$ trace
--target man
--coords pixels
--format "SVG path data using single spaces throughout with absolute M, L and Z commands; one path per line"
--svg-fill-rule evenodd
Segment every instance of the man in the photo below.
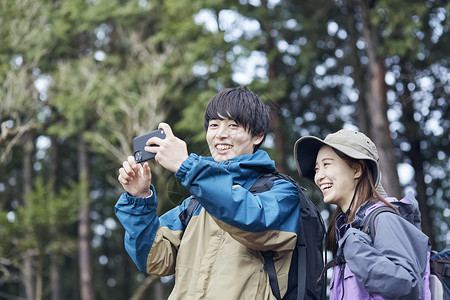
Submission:
M 146 150 L 155 154 L 155 161 L 174 173 L 184 186 L 193 194 L 181 204 L 158 218 L 156 214 L 157 204 L 156 192 L 151 183 L 151 171 L 147 162 L 139 166 L 131 155 L 119 171 L 119 181 L 127 192 L 120 197 L 115 207 L 116 214 L 126 230 L 125 239 L 125 248 L 141 272 L 162 276 L 175 274 L 175 285 L 169 299 L 275 299 L 272 294 L 261 251 L 273 250 L 281 296 L 285 295 L 289 268 L 297 237 L 296 231 L 299 214 L 299 200 L 297 188 L 290 182 L 278 179 L 269 191 L 253 194 L 247 190 L 256 182 L 260 175 L 275 171 L 275 164 L 264 150 L 258 150 L 268 130 L 270 121 L 269 109 L 256 94 L 245 88 L 239 87 L 224 90 L 211 99 L 206 109 L 204 125 L 211 158 L 188 153 L 185 142 L 175 137 L 169 125 L 162 122 L 158 127 L 166 132 L 166 139 L 152 138 L 148 140 Z M 193 196 L 200 204 L 185 229 L 179 217 L 188 206 Z

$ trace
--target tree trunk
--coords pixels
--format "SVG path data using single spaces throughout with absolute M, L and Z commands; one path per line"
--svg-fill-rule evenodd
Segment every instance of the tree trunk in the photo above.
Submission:
M 420 136 L 416 133 L 421 132 L 419 124 L 414 119 L 414 112 L 413 101 L 409 96 L 409 91 L 401 101 L 403 109 L 402 120 L 405 130 L 405 135 L 412 148 L 407 153 L 414 170 L 414 179 L 416 183 L 416 195 L 421 213 L 421 223 L 423 232 L 428 235 L 433 246 L 436 246 L 434 235 L 432 230 L 433 226 L 433 221 L 430 215 L 430 209 L 427 202 L 428 198 L 426 194 L 425 173 L 423 167 L 425 161 L 422 154 L 420 146 L 421 141 Z
M 50 254 L 50 276 L 51 296 L 51 300 L 62 300 L 61 279 L 61 254 L 55 252 Z M 51 151 L 50 156 L 51 156 L 50 173 L 50 177 L 53 182 L 53 190 L 56 195 L 59 191 L 60 185 L 60 180 L 61 176 L 59 176 L 60 165 L 61 163 L 59 156 L 59 145 L 57 142 L 57 138 L 52 137 L 51 147 Z M 58 234 L 55 228 L 53 228 L 53 233 L 56 237 Z
M 94 295 L 91 252 L 90 243 L 90 221 L 89 216 L 90 210 L 89 187 L 89 175 L 88 148 L 82 132 L 79 137 L 78 144 L 78 167 L 80 187 L 80 201 L 81 205 L 79 211 L 78 238 L 79 261 L 80 277 L 80 284 L 81 300 L 94 300 Z
M 278 171 L 283 173 L 287 173 L 287 165 L 285 157 L 287 157 L 286 152 L 287 154 L 286 147 L 286 140 L 282 138 L 284 137 L 282 122 L 281 112 L 277 111 L 272 111 L 271 124 L 272 130 L 274 134 L 274 143 L 277 155 L 273 158 L 275 161 L 276 166 Z
M 62 298 L 61 281 L 61 264 L 60 255 L 56 253 L 52 253 L 51 255 L 50 253 L 50 270 L 51 300 L 61 300 Z
M 164 300 L 164 291 L 162 283 L 160 279 L 158 278 L 159 279 L 155 281 L 154 291 L 155 289 L 155 300 Z
M 37 263 L 36 282 L 36 290 L 35 295 L 36 293 L 35 299 L 38 300 L 42 300 L 43 292 L 43 274 L 44 254 L 40 253 L 39 254 L 37 258 Z
M 24 201 L 23 205 L 27 206 L 26 200 L 32 189 L 33 165 L 34 143 L 32 135 L 28 133 L 24 135 L 24 146 L 23 169 L 23 197 Z M 23 282 L 25 289 L 25 294 L 27 299 L 35 299 L 35 291 L 34 280 L 35 274 L 32 262 L 33 258 L 30 249 L 24 253 L 24 263 L 22 273 L 23 278 Z
M 271 104 L 271 129 L 274 135 L 274 146 L 276 155 L 272 158 L 275 162 L 276 167 L 279 172 L 286 173 L 288 172 L 286 157 L 288 157 L 287 153 L 292 154 L 292 146 L 289 146 L 289 150 L 287 152 L 285 134 L 283 128 L 283 114 L 281 109 L 283 101 L 283 99 L 273 99 Z M 262 21 L 261 26 L 267 41 L 261 46 L 266 54 L 271 53 L 276 49 L 275 40 L 270 33 L 272 30 L 272 24 L 269 18 Z M 275 82 L 279 75 L 277 69 L 278 61 L 276 56 L 269 61 L 268 66 L 268 72 L 269 82 Z M 265 15 L 269 15 L 269 10 L 267 7 L 269 1 L 264 0 L 261 6 L 267 10 Z
M 352 78 L 354 79 L 354 85 L 359 92 L 359 100 L 356 104 L 356 116 L 357 124 L 360 130 L 364 133 L 369 134 L 370 130 L 370 111 L 367 106 L 368 106 L 368 102 L 366 99 L 366 90 L 367 88 L 364 81 L 364 66 L 362 66 L 359 60 L 358 54 L 358 50 L 356 46 L 359 34 L 356 23 L 356 19 L 349 14 L 349 17 L 346 18 L 347 26 L 349 30 L 349 37 L 353 40 L 350 44 L 351 48 L 351 54 L 347 58 L 351 66 L 353 66 Z M 347 4 L 347 8 L 349 12 L 354 11 L 355 7 L 355 3 L 349 1 Z
M 397 171 L 397 159 L 395 155 L 395 148 L 390 133 L 389 126 L 389 122 L 387 118 L 387 89 L 385 81 L 385 69 L 383 61 L 379 56 L 377 52 L 379 48 L 378 35 L 377 29 L 371 26 L 370 9 L 362 1 L 363 32 L 367 45 L 367 52 L 369 60 L 369 74 L 370 78 L 369 82 L 368 95 L 366 96 L 367 106 L 370 111 L 370 123 L 371 129 L 369 134 L 372 138 L 378 149 L 380 160 L 379 162 L 382 175 L 381 177 L 384 188 L 389 196 L 400 197 L 402 193 Z
M 131 299 L 134 291 L 132 288 L 133 284 L 133 278 L 132 274 L 135 269 L 135 265 L 132 263 L 130 263 L 130 259 L 128 255 L 125 251 L 122 251 L 120 255 L 121 256 L 119 268 L 124 271 L 123 272 L 122 277 L 124 281 L 122 284 L 123 284 L 123 288 L 121 290 L 122 294 L 122 298 L 120 299 Z

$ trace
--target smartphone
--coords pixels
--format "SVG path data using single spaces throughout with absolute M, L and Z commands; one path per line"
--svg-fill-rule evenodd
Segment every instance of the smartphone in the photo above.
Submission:
M 158 129 L 153 131 L 134 138 L 133 141 L 133 148 L 135 161 L 138 163 L 147 161 L 154 158 L 155 154 L 150 152 L 145 151 L 143 148 L 147 146 L 146 143 L 150 138 L 154 137 L 158 137 L 162 139 L 164 139 L 166 136 L 163 130 L 162 129 Z

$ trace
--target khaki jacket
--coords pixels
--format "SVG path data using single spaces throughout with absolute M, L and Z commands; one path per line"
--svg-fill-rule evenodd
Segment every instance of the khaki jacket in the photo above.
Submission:
M 284 180 L 277 180 L 270 191 L 253 195 L 247 190 L 256 180 L 262 171 L 271 172 L 275 169 L 273 163 L 264 151 L 259 150 L 254 155 L 244 155 L 228 161 L 220 163 L 191 154 L 176 175 L 201 204 L 185 229 L 182 225 L 178 215 L 189 205 L 191 197 L 187 198 L 183 203 L 158 218 L 156 214 L 157 199 L 155 194 L 148 198 L 135 198 L 128 194 L 122 195 L 115 207 L 117 216 L 126 230 L 125 247 L 140 270 L 151 274 L 163 276 L 175 274 L 175 285 L 169 299 L 237 299 L 276 299 L 272 294 L 261 251 L 274 250 L 274 259 L 281 295 L 286 292 L 288 272 L 297 237 L 296 230 L 299 213 L 299 204 L 298 191 L 293 184 Z

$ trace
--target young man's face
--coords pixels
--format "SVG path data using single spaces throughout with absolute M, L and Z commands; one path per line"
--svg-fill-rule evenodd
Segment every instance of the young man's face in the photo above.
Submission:
M 238 124 L 234 121 L 224 117 L 223 120 L 218 119 L 209 121 L 206 138 L 212 157 L 218 162 L 227 160 L 243 154 L 252 154 L 255 145 L 259 144 L 263 140 L 263 135 L 252 137 L 249 131 L 245 130 L 243 126 Z

